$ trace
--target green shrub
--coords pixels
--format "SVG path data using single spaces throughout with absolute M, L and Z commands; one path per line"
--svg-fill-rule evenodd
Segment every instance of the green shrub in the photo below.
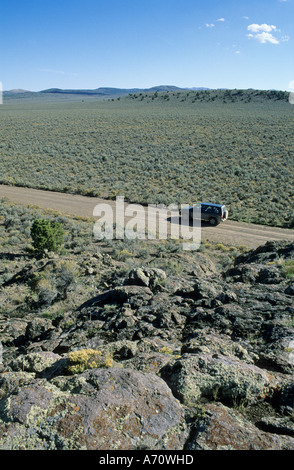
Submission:
M 290 261 L 286 261 L 283 266 L 284 270 L 285 277 L 288 279 L 293 279 L 294 277 L 294 260 L 288 260 Z
M 31 229 L 31 235 L 34 249 L 41 253 L 46 250 L 55 252 L 59 252 L 64 240 L 64 232 L 62 227 L 60 223 L 55 221 L 51 221 L 46 219 L 34 219 Z

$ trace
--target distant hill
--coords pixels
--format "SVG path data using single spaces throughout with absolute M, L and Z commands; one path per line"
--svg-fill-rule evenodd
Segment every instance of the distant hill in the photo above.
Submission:
M 111 100 L 123 98 L 132 99 L 138 99 L 145 102 L 152 101 L 172 101 L 189 102 L 193 103 L 198 102 L 213 102 L 228 103 L 243 102 L 247 103 L 254 102 L 281 101 L 288 101 L 289 93 L 285 91 L 274 90 L 236 89 L 211 89 L 203 87 L 182 88 L 170 85 L 161 85 L 143 89 L 139 88 L 124 89 L 126 88 L 101 87 L 94 89 L 67 89 L 53 88 L 42 90 L 38 92 L 33 92 L 21 89 L 16 89 L 3 92 L 3 97 L 9 100 L 27 99 L 53 101 L 77 101 L 83 99 L 92 99 Z
M 161 85 L 146 89 L 134 88 L 130 89 L 118 88 L 105 87 L 101 87 L 96 89 L 65 89 L 53 88 L 40 91 L 40 93 L 50 93 L 71 94 L 96 95 L 112 96 L 115 95 L 123 95 L 131 93 L 150 92 L 162 92 L 182 90 L 186 90 L 186 88 L 180 88 L 175 86 Z
M 121 97 L 136 93 L 148 93 L 161 92 L 180 91 L 184 91 L 187 89 L 166 85 L 159 85 L 161 86 L 156 86 L 149 89 L 134 88 L 130 89 L 107 87 L 102 87 L 95 89 L 68 89 L 52 88 L 43 90 L 36 92 L 20 89 L 8 90 L 3 92 L 3 97 L 10 100 L 26 99 L 41 100 L 45 98 L 50 101 L 63 100 L 77 100 L 81 97 L 86 98 L 107 99 Z
M 253 103 L 282 102 L 288 102 L 289 98 L 289 92 L 276 90 L 233 89 L 207 89 L 203 88 L 195 89 L 182 89 L 149 93 L 143 92 L 129 94 L 125 99 L 156 103 L 157 102 L 169 102 L 170 104 L 179 103 L 193 104 L 196 103 L 219 103 L 223 104 L 240 103 Z
M 27 93 L 29 93 L 29 91 L 24 89 L 14 89 L 7 91 L 4 93 L 11 94 Z
M 124 88 L 104 87 L 100 87 L 96 89 L 65 89 L 55 88 L 45 89 L 37 92 L 33 92 L 28 90 L 20 89 L 16 89 L 4 91 L 4 96 L 10 96 L 18 94 L 21 95 L 27 94 L 27 96 L 38 96 L 42 94 L 47 94 L 72 95 L 98 95 L 107 97 L 112 96 L 118 95 L 120 96 L 127 95 L 131 93 L 150 92 L 159 92 L 180 91 L 184 91 L 190 88 L 182 88 L 174 86 L 166 85 L 161 85 L 148 88 L 132 88 L 128 89 Z M 202 90 L 208 88 L 193 88 L 193 90 Z

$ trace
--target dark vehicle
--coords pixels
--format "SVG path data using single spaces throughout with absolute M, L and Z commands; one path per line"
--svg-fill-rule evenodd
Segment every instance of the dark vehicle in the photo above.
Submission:
M 180 210 L 181 217 L 185 211 L 189 211 L 189 220 L 193 220 L 194 217 L 198 217 L 199 209 L 201 210 L 201 220 L 207 222 L 211 225 L 216 226 L 221 222 L 227 220 L 228 216 L 228 211 L 225 205 L 220 204 L 208 203 L 201 203 L 194 206 L 185 207 Z M 194 208 L 196 209 L 194 212 Z

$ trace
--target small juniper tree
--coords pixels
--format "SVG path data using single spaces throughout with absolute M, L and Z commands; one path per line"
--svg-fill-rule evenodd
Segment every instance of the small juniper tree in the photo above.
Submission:
M 44 252 L 45 250 L 57 252 L 59 251 L 63 243 L 64 239 L 64 232 L 62 227 L 60 223 L 55 221 L 51 221 L 46 219 L 34 219 L 31 229 L 31 235 L 34 249 L 39 252 Z

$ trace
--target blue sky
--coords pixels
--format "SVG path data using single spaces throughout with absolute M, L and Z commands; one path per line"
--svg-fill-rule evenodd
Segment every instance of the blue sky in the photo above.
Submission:
M 290 81 L 294 81 L 294 0 L 147 0 L 50 0 L 11 0 L 1 5 L 0 49 L 0 79 L 4 89 L 22 88 L 36 91 L 53 87 L 65 88 L 134 87 L 146 88 L 165 84 L 183 87 L 288 89 Z

